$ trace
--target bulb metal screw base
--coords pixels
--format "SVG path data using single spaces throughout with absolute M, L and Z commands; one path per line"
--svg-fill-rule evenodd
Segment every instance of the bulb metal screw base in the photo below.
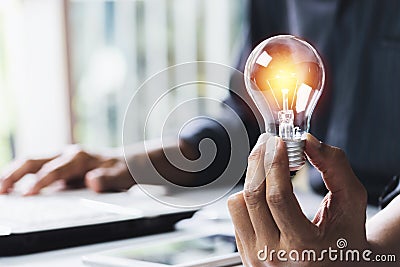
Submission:
M 289 168 L 291 172 L 294 172 L 300 169 L 305 163 L 304 149 L 305 147 L 305 140 L 284 140 L 285 144 L 286 144 L 289 162 Z

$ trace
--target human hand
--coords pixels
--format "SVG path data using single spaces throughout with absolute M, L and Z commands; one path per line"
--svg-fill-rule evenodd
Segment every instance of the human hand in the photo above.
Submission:
M 361 253 L 368 248 L 365 230 L 367 195 L 366 191 L 353 172 L 342 150 L 321 143 L 311 135 L 307 136 L 305 151 L 309 160 L 322 174 L 325 184 L 329 190 L 313 220 L 309 221 L 303 213 L 294 194 L 290 176 L 288 160 L 285 144 L 280 138 L 262 134 L 248 159 L 248 167 L 244 191 L 231 196 L 228 201 L 229 210 L 235 227 L 235 231 L 238 248 L 245 266 L 347 266 L 356 266 L 361 262 L 332 261 L 326 251 L 323 257 L 322 252 L 330 247 L 337 250 L 340 246 L 338 240 L 347 241 L 347 249 L 358 249 Z M 308 250 L 316 251 L 316 261 L 312 258 L 302 257 L 302 253 Z M 297 259 L 295 253 L 290 256 L 293 250 L 300 254 Z M 274 255 L 270 255 L 272 250 L 276 251 Z
M 17 161 L 10 165 L 10 169 L 0 180 L 0 194 L 5 194 L 11 191 L 15 183 L 21 179 L 27 174 L 35 174 L 38 179 L 34 186 L 24 195 L 34 195 L 39 193 L 41 189 L 57 181 L 63 181 L 66 185 L 79 184 L 84 185 L 97 192 L 109 191 L 127 189 L 132 186 L 134 182 L 123 159 L 92 154 L 80 149 L 77 145 L 69 146 L 63 153 L 53 157 L 37 159 L 30 159 L 23 161 Z

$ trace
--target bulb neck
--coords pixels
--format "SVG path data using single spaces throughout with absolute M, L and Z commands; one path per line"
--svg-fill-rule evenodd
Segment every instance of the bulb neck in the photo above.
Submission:
M 293 172 L 299 170 L 305 163 L 304 149 L 305 147 L 305 140 L 284 140 L 286 139 L 282 140 L 285 142 L 287 149 L 288 156 L 289 162 L 289 168 L 291 172 Z

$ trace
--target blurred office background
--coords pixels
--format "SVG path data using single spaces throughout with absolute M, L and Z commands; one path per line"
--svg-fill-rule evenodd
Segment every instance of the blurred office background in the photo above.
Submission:
M 81 143 L 90 148 L 119 147 L 121 143 L 123 116 L 130 99 L 139 86 L 150 76 L 169 66 L 190 61 L 210 61 L 235 66 L 243 42 L 246 25 L 246 0 L 126 0 L 112 1 L 90 0 L 0 0 L 0 168 L 12 158 L 53 153 L 70 143 Z M 209 88 L 199 87 L 195 93 L 199 96 L 212 96 L 214 92 Z

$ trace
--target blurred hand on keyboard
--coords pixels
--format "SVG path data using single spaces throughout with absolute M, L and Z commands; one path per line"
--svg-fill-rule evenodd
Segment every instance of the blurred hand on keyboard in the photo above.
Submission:
M 69 146 L 63 153 L 53 157 L 37 159 L 30 159 L 23 161 L 16 161 L 10 165 L 9 170 L 0 178 L 0 194 L 6 194 L 12 191 L 14 184 L 23 178 L 28 174 L 36 174 L 37 181 L 25 195 L 35 195 L 39 193 L 41 189 L 61 180 L 68 186 L 77 185 L 85 185 L 89 188 L 97 192 L 111 191 L 129 189 L 134 183 L 134 182 L 123 159 L 116 157 L 107 157 L 103 155 L 95 154 L 90 153 L 81 149 L 77 145 Z

